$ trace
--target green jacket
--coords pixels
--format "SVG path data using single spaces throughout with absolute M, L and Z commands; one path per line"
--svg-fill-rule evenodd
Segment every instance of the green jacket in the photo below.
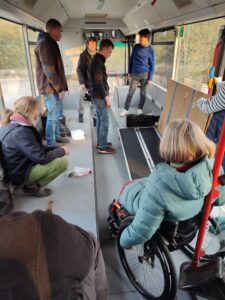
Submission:
M 156 166 L 155 170 L 149 177 L 133 182 L 126 187 L 118 199 L 121 203 L 131 214 L 135 215 L 133 222 L 125 229 L 121 236 L 120 243 L 123 248 L 128 248 L 134 245 L 143 243 L 152 237 L 159 227 L 163 220 L 172 222 L 184 220 L 194 217 L 202 208 L 205 196 L 210 192 L 212 183 L 212 161 L 205 157 L 201 161 L 185 172 L 179 172 L 173 167 L 166 163 L 161 163 Z M 220 190 L 224 192 L 224 187 Z

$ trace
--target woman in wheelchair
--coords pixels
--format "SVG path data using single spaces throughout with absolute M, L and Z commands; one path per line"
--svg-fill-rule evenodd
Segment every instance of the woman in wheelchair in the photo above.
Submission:
M 167 127 L 162 137 L 160 145 L 160 155 L 167 162 L 158 164 L 155 168 L 154 172 L 148 177 L 132 182 L 125 187 L 119 197 L 119 201 L 128 211 L 134 218 L 131 224 L 124 229 L 120 237 L 120 247 L 128 249 L 135 245 L 142 244 L 150 239 L 159 228 L 163 221 L 175 222 L 189 219 L 197 215 L 201 210 L 203 206 L 205 196 L 209 193 L 212 183 L 212 163 L 211 159 L 214 155 L 215 149 L 215 145 L 205 135 L 198 125 L 188 120 L 177 119 L 171 122 Z M 224 188 L 220 187 L 222 193 Z

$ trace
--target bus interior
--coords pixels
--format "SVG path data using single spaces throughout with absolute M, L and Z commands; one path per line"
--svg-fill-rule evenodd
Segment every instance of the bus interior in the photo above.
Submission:
M 61 216 L 68 222 L 78 225 L 91 232 L 99 239 L 104 258 L 109 286 L 109 299 L 133 300 L 144 299 L 127 278 L 118 256 L 116 242 L 111 236 L 107 221 L 109 204 L 118 197 L 122 185 L 125 181 L 146 177 L 153 171 L 156 164 L 162 161 L 159 152 L 159 144 L 162 132 L 169 121 L 176 118 L 189 118 L 198 124 L 205 130 L 210 118 L 197 112 L 194 103 L 202 96 L 215 92 L 207 86 L 210 68 L 214 65 L 214 76 L 225 78 L 225 1 L 216 0 L 62 0 L 0 0 L 0 107 L 1 119 L 5 108 L 12 108 L 15 100 L 24 95 L 36 97 L 40 100 L 40 114 L 45 110 L 43 98 L 39 95 L 36 82 L 34 50 L 39 32 L 44 30 L 47 19 L 56 18 L 63 26 L 62 38 L 59 43 L 69 89 L 62 106 L 69 130 L 80 130 L 85 133 L 83 139 L 70 139 L 71 153 L 68 157 L 69 165 L 68 171 L 61 175 L 49 185 L 55 191 L 50 197 L 41 199 L 25 195 L 18 189 L 13 190 L 14 211 L 22 211 L 31 212 L 37 209 L 46 210 L 51 201 L 53 212 Z M 89 101 L 85 101 L 84 122 L 79 124 L 77 110 L 80 92 L 76 69 L 80 53 L 85 49 L 87 39 L 93 35 L 99 41 L 105 38 L 111 39 L 115 47 L 113 53 L 106 63 L 112 106 L 109 112 L 110 118 L 109 138 L 117 151 L 115 155 L 99 155 L 96 150 L 96 130 L 92 116 L 92 107 Z M 145 27 L 152 31 L 151 42 L 156 54 L 156 66 L 152 84 L 147 89 L 146 103 L 143 110 L 147 121 L 143 118 L 135 119 L 139 97 L 139 88 L 135 92 L 130 110 L 133 117 L 129 119 L 120 117 L 129 87 L 128 74 L 128 65 L 133 46 L 138 40 L 137 32 Z M 181 250 L 171 253 L 178 275 L 181 263 L 191 259 Z M 90 168 L 91 172 L 88 176 L 77 177 L 68 175 L 75 167 Z M 194 299 L 205 299 L 178 289 L 175 299 L 189 300 Z M 224 207 L 211 212 L 216 216 L 225 216 Z M 216 235 L 210 235 L 210 247 L 217 247 Z M 220 46 L 215 65 L 213 61 L 218 42 Z M 42 131 L 41 118 L 37 125 L 38 129 Z M 150 279 L 160 282 L 160 276 Z M 186 104 L 180 104 L 178 99 L 183 99 Z M 153 123 L 148 125 L 149 119 Z

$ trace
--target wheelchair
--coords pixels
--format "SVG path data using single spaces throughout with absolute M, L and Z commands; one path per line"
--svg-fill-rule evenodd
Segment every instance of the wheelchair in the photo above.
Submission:
M 166 221 L 162 223 L 160 228 L 151 239 L 143 244 L 134 246 L 130 249 L 125 249 L 120 246 L 120 237 L 124 229 L 131 223 L 134 217 L 115 199 L 109 207 L 109 216 L 108 218 L 109 228 L 113 237 L 117 239 L 117 246 L 120 259 L 123 267 L 129 279 L 139 293 L 143 295 L 146 299 L 159 300 L 171 300 L 175 298 L 177 291 L 177 278 L 175 266 L 170 252 L 180 249 L 183 249 L 192 258 L 195 247 L 197 234 L 201 220 L 201 212 L 193 218 L 183 221 L 171 223 Z M 207 229 L 209 236 L 204 242 L 203 246 L 204 250 L 201 257 L 202 261 L 206 261 L 218 256 L 224 256 L 223 253 L 219 253 L 220 246 L 217 242 L 213 249 L 209 248 L 209 237 L 215 239 L 221 231 L 220 227 L 211 216 L 208 221 Z M 213 229 L 213 234 L 209 231 Z

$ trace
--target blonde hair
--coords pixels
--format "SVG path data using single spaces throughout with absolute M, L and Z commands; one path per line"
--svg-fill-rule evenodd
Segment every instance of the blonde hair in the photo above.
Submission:
M 177 119 L 169 123 L 169 124 L 166 128 L 161 140 L 160 147 L 160 154 L 162 158 L 169 162 L 182 163 L 189 163 L 199 159 L 207 155 L 210 158 L 214 156 L 215 150 L 215 144 L 207 138 L 201 128 L 195 123 L 189 120 L 185 119 Z
M 2 124 L 4 125 L 9 123 L 10 121 L 10 116 L 14 113 L 16 112 L 22 115 L 23 116 L 32 123 L 33 123 L 34 119 L 34 115 L 38 106 L 38 101 L 32 97 L 28 96 L 25 96 L 20 98 L 14 102 L 14 108 L 13 110 L 7 109 L 5 109 L 4 115 L 2 120 L 1 123 Z

